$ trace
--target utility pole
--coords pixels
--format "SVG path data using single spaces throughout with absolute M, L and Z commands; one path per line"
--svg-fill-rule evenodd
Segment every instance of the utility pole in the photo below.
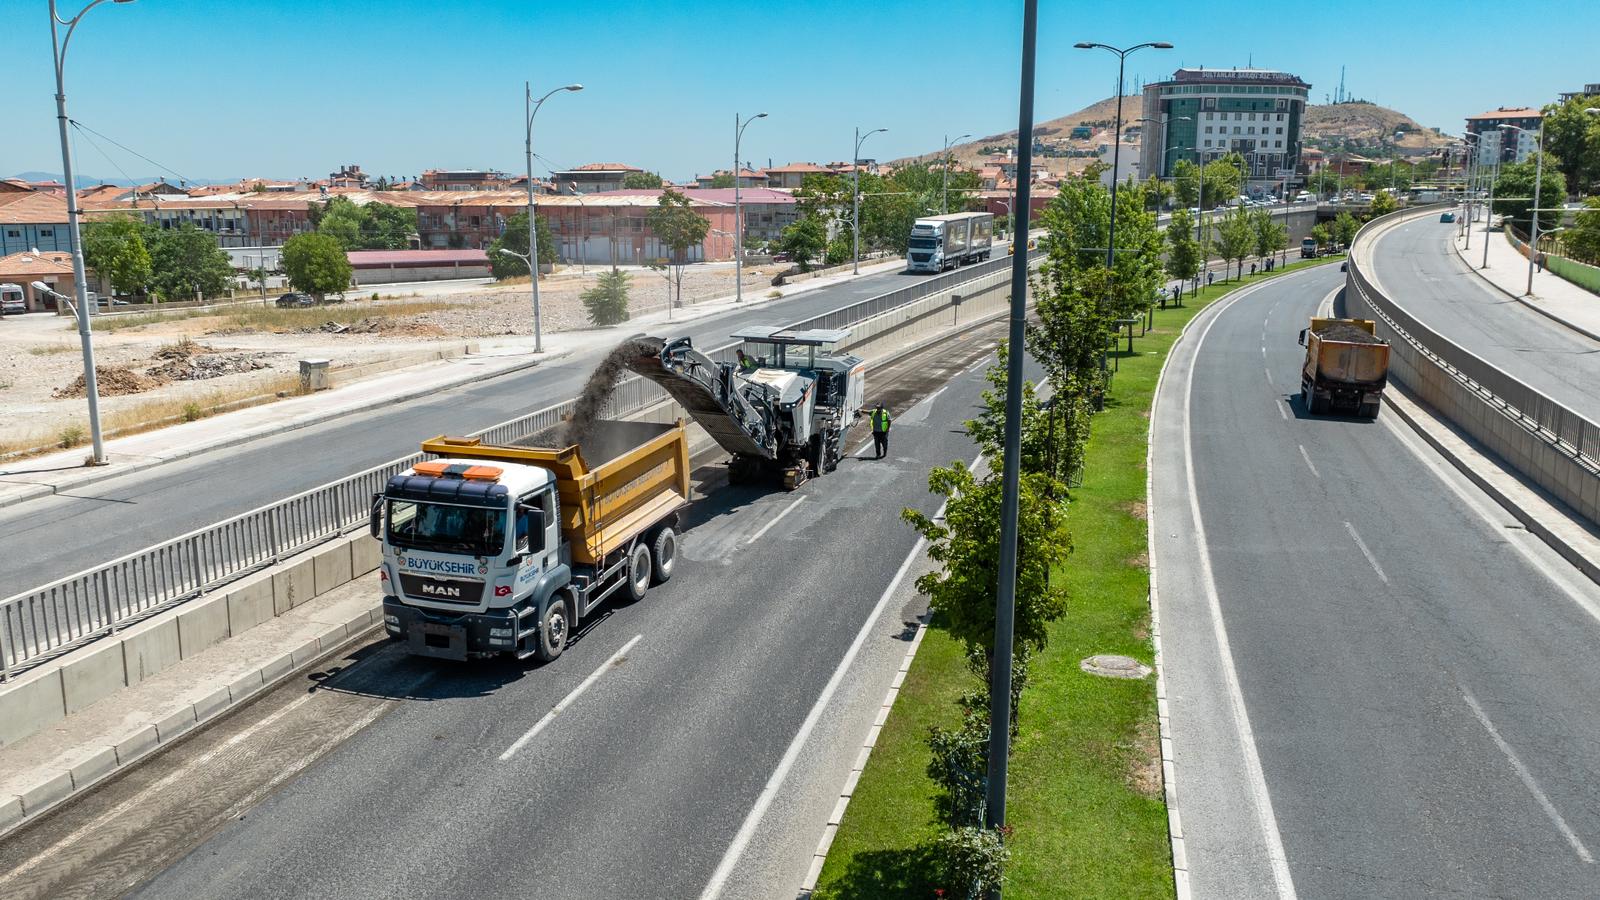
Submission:
M 1143 48 L 1171 49 L 1173 45 L 1167 42 L 1146 42 L 1127 48 L 1117 48 L 1103 43 L 1079 42 L 1073 46 L 1077 49 L 1104 49 L 1118 56 L 1119 64 L 1117 83 L 1117 99 L 1114 136 L 1110 216 L 1106 268 L 1114 268 L 1115 236 L 1117 213 L 1117 193 L 1121 178 L 1120 167 L 1120 157 L 1123 87 L 1126 56 Z
M 527 187 L 527 212 L 529 232 L 529 251 L 528 255 L 535 334 L 535 353 L 542 352 L 542 326 L 539 285 L 539 270 L 537 221 L 534 197 L 532 130 L 534 118 L 544 102 L 556 93 L 565 91 L 574 92 L 583 90 L 582 84 L 572 84 L 551 90 L 534 103 L 531 97 L 531 85 L 525 81 L 525 111 L 526 119 L 525 142 Z
M 949 166 L 949 148 L 953 142 L 946 134 L 941 157 L 941 164 L 943 172 L 941 195 L 941 214 L 948 213 L 947 199 Z M 958 141 L 972 136 L 964 133 L 953 140 Z
M 994 640 L 991 656 L 990 727 L 987 767 L 985 826 L 997 831 L 1006 824 L 1006 794 L 1010 737 L 1012 665 L 1018 550 L 1017 542 L 1020 499 L 1020 455 L 1023 367 L 1028 280 L 1028 240 L 1031 200 L 1031 159 L 1037 18 L 1037 0 L 1024 0 L 1023 37 L 1019 103 L 1017 208 L 1024 211 L 1016 223 L 1015 235 L 1020 249 L 1013 254 L 1003 460 L 1001 526 Z M 991 893 L 993 900 L 999 900 L 1001 891 L 997 886 Z
M 855 130 L 854 152 L 852 158 L 852 270 L 853 274 L 859 274 L 859 202 L 860 198 L 859 185 L 860 149 L 863 142 L 874 133 L 887 132 L 888 128 L 880 128 L 870 131 L 865 135 L 861 135 L 859 125 Z
M 767 117 L 767 112 L 762 112 L 740 123 L 740 116 L 736 111 L 736 131 L 733 175 L 735 199 L 735 257 L 736 303 L 742 302 L 742 280 L 743 258 L 742 242 L 744 230 L 742 219 L 740 184 L 740 142 L 743 130 L 755 119 Z

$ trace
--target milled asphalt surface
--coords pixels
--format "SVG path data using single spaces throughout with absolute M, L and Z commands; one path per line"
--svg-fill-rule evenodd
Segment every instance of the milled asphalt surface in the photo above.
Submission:
M 509 662 L 459 665 L 412 659 L 387 648 L 370 654 L 329 686 L 402 699 L 265 799 L 239 808 L 214 835 L 133 894 L 145 898 L 280 897 L 429 897 L 692 898 L 698 896 L 808 712 L 917 540 L 898 515 L 906 505 L 933 512 L 939 499 L 926 491 L 927 468 L 976 454 L 959 424 L 973 414 L 999 329 L 992 326 L 877 375 L 878 390 L 898 413 L 888 460 L 847 460 L 838 471 L 789 493 L 726 486 L 721 466 L 701 470 L 675 577 L 634 606 L 616 606 L 587 626 L 562 658 L 549 666 Z M 722 896 L 792 898 L 846 775 L 912 633 L 905 624 L 924 608 L 901 590 L 869 626 L 865 645 Z M 642 639 L 579 700 L 507 762 L 497 758 L 564 696 L 637 634 Z M 74 838 L 125 863 L 129 845 L 95 843 L 100 826 Z M 796 501 L 800 504 L 753 544 L 750 535 Z M 195 738 L 219 740 L 233 727 L 231 716 Z M 194 844 L 204 833 L 171 834 L 169 848 Z M 323 726 L 331 734 L 349 725 L 335 710 Z M 192 780 L 186 778 L 167 790 L 179 799 Z M 47 847 L 52 834 L 28 838 Z
M 1600 380 L 1600 344 L 1525 306 L 1474 275 L 1450 244 L 1456 226 L 1439 222 L 1435 215 L 1400 224 L 1378 235 L 1371 248 L 1375 280 L 1399 306 L 1438 333 L 1592 421 L 1600 421 L 1600 394 L 1594 387 Z
M 1600 593 L 1448 467 L 1424 464 L 1420 441 L 1388 410 L 1376 421 L 1306 416 L 1298 398 L 1299 330 L 1342 276 L 1330 267 L 1271 281 L 1222 312 L 1202 345 L 1199 319 L 1169 365 L 1156 412 L 1156 472 L 1152 522 L 1181 813 L 1195 897 L 1277 897 L 1267 859 L 1268 841 L 1250 785 L 1199 561 L 1206 554 L 1294 891 L 1301 897 L 1594 897 L 1600 871 L 1582 856 L 1600 850 L 1600 726 L 1592 712 L 1600 677 L 1593 650 L 1600 637 Z M 1199 546 L 1190 514 L 1184 453 L 1193 452 L 1194 481 L 1208 546 Z M 1181 431 L 1187 375 L 1194 366 L 1190 443 Z
M 483 428 L 574 397 L 603 351 L 597 350 L 560 359 L 548 364 L 218 451 L 0 509 L 0 598 L 22 591 L 416 451 L 420 439 L 440 433 L 460 434 Z M 737 328 L 752 324 L 784 324 L 834 309 L 931 277 L 892 272 L 866 276 L 742 310 L 700 319 L 678 328 L 663 326 L 652 333 L 691 336 L 698 346 L 721 346 Z

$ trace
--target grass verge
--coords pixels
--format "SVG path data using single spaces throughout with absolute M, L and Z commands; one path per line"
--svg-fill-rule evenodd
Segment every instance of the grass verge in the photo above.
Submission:
M 1169 898 L 1174 892 L 1166 809 L 1163 800 L 1154 677 L 1139 681 L 1099 678 L 1080 671 L 1079 660 L 1098 653 L 1120 653 L 1153 664 L 1149 617 L 1145 463 L 1150 410 L 1157 377 L 1183 327 L 1208 304 L 1241 287 L 1334 259 L 1296 261 L 1273 273 L 1209 286 L 1177 308 L 1155 311 L 1155 327 L 1121 354 L 1104 412 L 1094 418 L 1082 486 L 1075 490 L 1068 516 L 1075 547 L 1065 578 L 1071 595 L 1067 615 L 1052 625 L 1047 649 L 1034 658 L 1010 765 L 1008 823 L 1013 829 L 1006 887 L 1007 898 Z M 936 862 L 918 849 L 940 833 L 933 805 L 935 787 L 925 774 L 930 755 L 924 740 L 931 725 L 956 726 L 960 716 L 954 700 L 973 685 L 958 644 L 935 622 L 926 636 L 847 809 L 813 896 L 817 898 L 934 898 Z

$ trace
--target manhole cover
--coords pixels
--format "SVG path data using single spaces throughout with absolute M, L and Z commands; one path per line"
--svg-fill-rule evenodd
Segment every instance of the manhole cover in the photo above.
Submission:
M 1107 677 L 1131 679 L 1143 679 L 1153 670 L 1130 657 L 1118 655 L 1095 655 L 1080 661 L 1080 668 L 1087 673 Z

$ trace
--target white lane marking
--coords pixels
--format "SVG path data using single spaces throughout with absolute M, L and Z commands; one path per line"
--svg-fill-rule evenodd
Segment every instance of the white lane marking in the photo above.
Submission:
M 874 627 L 877 620 L 914 562 L 922 553 L 927 543 L 926 538 L 919 538 L 867 617 L 852 643 L 832 674 L 747 815 L 700 896 L 700 900 L 718 900 L 729 879 L 804 746 Z M 934 518 L 943 517 L 946 506 L 942 503 Z M 982 458 L 981 454 L 968 468 L 973 469 Z
M 18 867 L 0 876 L 0 886 L 10 882 L 34 868 L 41 862 L 52 858 L 60 851 L 131 810 L 147 803 L 150 798 L 186 778 L 226 751 L 248 740 L 324 693 L 320 690 L 314 690 L 299 697 L 153 783 L 126 800 L 76 829 Z M 335 739 L 331 746 L 336 746 L 368 724 L 394 704 L 382 703 L 358 719 Z M 400 693 L 408 693 L 434 677 L 435 672 L 427 672 L 400 688 Z
M 1374 571 L 1385 584 L 1389 584 L 1389 579 L 1351 522 L 1346 521 L 1343 524 L 1355 543 Z
M 805 500 L 805 496 L 801 496 L 771 519 L 744 542 L 748 546 L 758 540 L 774 526 L 797 507 Z
M 1592 865 L 1595 861 L 1592 855 L 1537 783 L 1533 776 L 1515 752 L 1503 738 L 1471 692 L 1461 687 L 1465 701 L 1479 722 L 1489 734 L 1519 777 L 1552 822 L 1583 862 Z
M 926 404 L 931 404 L 933 400 L 945 391 L 949 387 L 948 381 L 947 383 L 928 395 L 911 408 L 915 409 Z
M 1268 367 L 1264 367 L 1263 371 L 1267 382 L 1270 387 L 1273 383 L 1273 371 Z
M 1310 470 L 1314 477 L 1320 479 L 1320 475 L 1317 470 L 1303 445 L 1296 445 L 1298 446 L 1303 459 Z
M 1231 708 L 1239 735 L 1242 761 L 1246 771 L 1246 779 L 1266 847 L 1269 863 L 1280 900 L 1295 900 L 1296 894 L 1242 693 L 1215 583 L 1196 486 L 1191 423 L 1195 364 L 1211 328 L 1227 309 L 1224 305 L 1213 315 L 1197 338 L 1186 379 L 1182 429 L 1189 508 L 1198 551 L 1200 577 L 1204 587 Z M 1229 305 L 1251 292 L 1247 290 L 1233 295 Z
M 509 759 L 536 736 L 618 663 L 624 655 L 642 639 L 642 633 L 629 640 L 576 687 L 532 727 L 499 756 L 499 761 L 505 761 Z
M 1280 398 L 1275 404 L 1276 407 L 1283 419 L 1287 421 L 1289 418 L 1286 408 L 1288 404 L 1288 400 Z

